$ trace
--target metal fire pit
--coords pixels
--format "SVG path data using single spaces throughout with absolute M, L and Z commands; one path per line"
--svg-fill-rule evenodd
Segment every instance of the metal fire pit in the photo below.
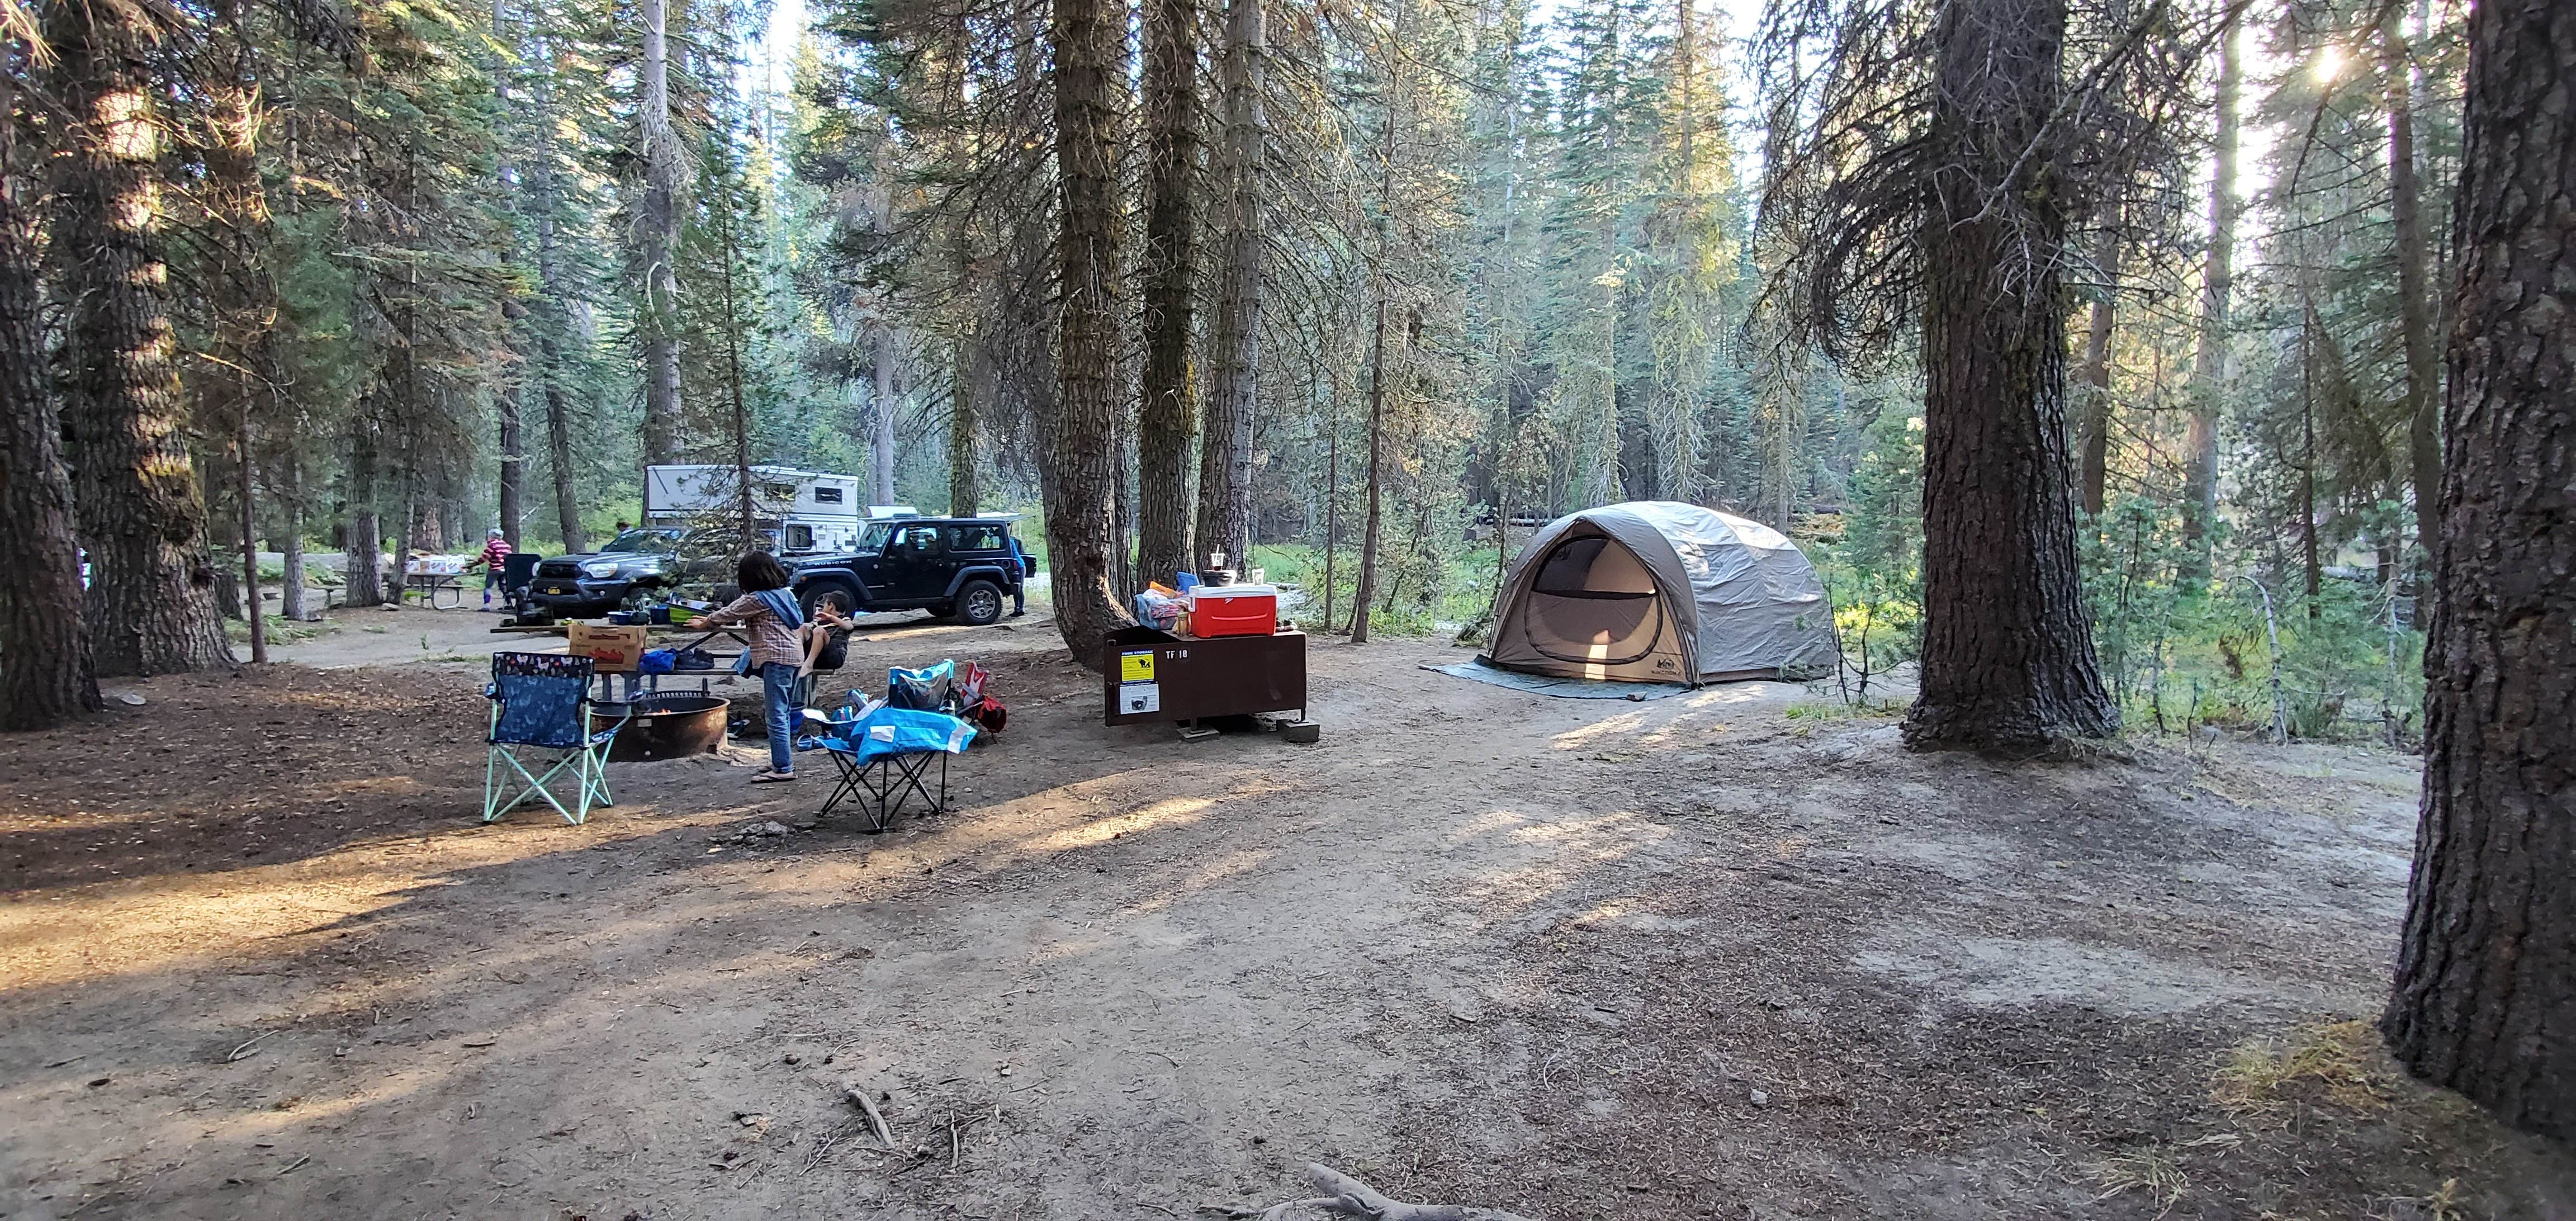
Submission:
M 632 719 L 620 729 L 609 750 L 609 760 L 619 762 L 659 761 L 717 752 L 726 732 L 729 704 L 724 698 L 696 693 L 649 693 L 634 700 Z

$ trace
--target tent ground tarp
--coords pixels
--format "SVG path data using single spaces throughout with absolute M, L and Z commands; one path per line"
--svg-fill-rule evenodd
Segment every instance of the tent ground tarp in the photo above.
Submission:
M 1689 684 L 1739 678 L 1808 678 L 1831 672 L 1838 654 L 1822 583 L 1804 555 L 1780 532 L 1743 518 L 1685 503 L 1653 501 L 1610 505 L 1561 517 L 1535 534 L 1507 576 L 1504 600 L 1485 659 L 1506 670 L 1559 678 Z
M 1595 680 L 1548 676 L 1503 669 L 1477 660 L 1422 668 L 1496 686 L 1560 698 L 1611 699 L 1634 701 L 1659 699 L 1687 692 L 1690 688 L 1682 684 Z

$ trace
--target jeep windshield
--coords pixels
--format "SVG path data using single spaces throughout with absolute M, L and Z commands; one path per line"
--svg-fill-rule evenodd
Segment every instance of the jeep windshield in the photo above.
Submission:
M 881 553 L 896 527 L 904 523 L 897 521 L 881 521 L 871 523 L 864 528 L 855 551 Z

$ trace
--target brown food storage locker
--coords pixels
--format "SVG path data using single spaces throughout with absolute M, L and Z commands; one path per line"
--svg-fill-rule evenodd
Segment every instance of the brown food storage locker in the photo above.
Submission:
M 1104 639 L 1102 662 L 1105 725 L 1186 722 L 1215 717 L 1296 710 L 1302 719 L 1307 699 L 1306 634 L 1291 630 L 1268 635 L 1184 639 L 1151 627 L 1132 627 L 1111 631 Z

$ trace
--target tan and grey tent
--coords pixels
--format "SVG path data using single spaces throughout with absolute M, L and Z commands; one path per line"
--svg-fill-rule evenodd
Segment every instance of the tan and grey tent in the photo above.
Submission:
M 1479 659 L 1505 669 L 1558 677 L 1684 683 L 1743 678 L 1808 678 L 1832 671 L 1837 654 L 1825 592 L 1814 568 L 1790 540 L 1768 526 L 1696 505 L 1648 500 L 1610 505 L 1563 516 L 1539 530 L 1510 569 L 1487 655 Z

